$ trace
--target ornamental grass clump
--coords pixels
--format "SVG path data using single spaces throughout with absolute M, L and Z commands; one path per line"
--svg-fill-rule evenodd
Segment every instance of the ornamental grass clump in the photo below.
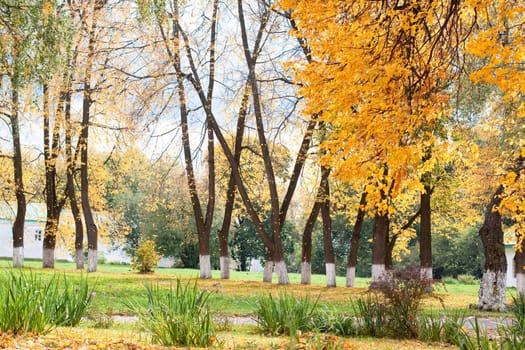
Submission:
M 256 321 L 260 329 L 267 334 L 278 335 L 294 335 L 298 332 L 313 331 L 316 327 L 315 320 L 319 319 L 318 301 L 319 297 L 314 300 L 309 296 L 299 297 L 282 292 L 278 298 L 275 298 L 270 294 L 258 297 L 256 301 Z
M 125 303 L 132 313 L 138 316 L 141 326 L 152 335 L 152 342 L 166 346 L 206 347 L 212 345 L 215 339 L 215 326 L 208 304 L 208 300 L 211 292 L 198 290 L 197 282 L 184 284 L 178 279 L 174 287 L 172 283 L 167 291 L 160 288 L 158 284 L 145 284 L 147 300 L 146 305 L 130 302 Z
M 24 334 L 29 332 L 37 334 L 46 334 L 57 326 L 75 326 L 79 323 L 90 303 L 92 295 L 92 291 L 88 284 L 87 279 L 81 278 L 79 286 L 73 286 L 64 275 L 63 282 L 55 273 L 49 280 L 45 280 L 31 272 L 27 273 L 22 271 L 9 271 L 0 276 L 0 320 L 0 331 L 16 334 Z

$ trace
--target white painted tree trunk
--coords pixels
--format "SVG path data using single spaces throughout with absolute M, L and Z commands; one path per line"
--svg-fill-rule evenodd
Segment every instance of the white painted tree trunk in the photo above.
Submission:
M 212 277 L 211 274 L 211 262 L 210 255 L 199 255 L 200 279 L 209 279 Z
M 301 267 L 301 284 L 308 285 L 312 284 L 311 283 L 311 263 L 307 262 L 302 262 Z
M 76 267 L 77 269 L 82 270 L 84 269 L 84 253 L 83 249 L 77 249 L 75 253 Z
M 89 249 L 88 252 L 88 272 L 96 272 L 97 268 L 97 265 L 98 251 L 94 249 Z
M 433 271 L 432 267 L 421 267 L 420 270 L 420 279 L 423 281 L 432 281 L 433 279 Z
M 354 287 L 355 285 L 355 278 L 356 268 L 354 267 L 347 267 L 346 276 L 346 287 Z
M 420 270 L 420 278 L 422 282 L 426 284 L 426 291 L 430 293 L 431 292 L 433 291 L 433 285 L 432 287 L 433 277 L 433 271 L 432 267 L 421 267 Z
M 42 264 L 44 268 L 54 268 L 55 252 L 55 250 L 51 248 L 44 248 L 43 251 L 43 255 Z
M 478 308 L 484 311 L 505 311 L 506 295 L 506 272 L 495 272 L 488 270 L 486 270 L 483 275 L 481 282 L 480 280 L 479 301 Z
M 275 270 L 278 277 L 278 284 L 283 285 L 285 285 L 289 284 L 289 280 L 288 275 L 286 263 L 284 261 L 280 261 L 275 264 Z
M 272 278 L 274 263 L 273 261 L 266 261 L 265 263 L 263 275 L 263 282 L 267 282 L 271 283 L 272 282 Z
M 516 273 L 516 284 L 517 292 L 521 294 L 525 294 L 525 273 L 524 273 L 518 272 L 520 273 Z
M 326 274 L 326 286 L 329 287 L 336 287 L 336 271 L 335 264 L 333 263 L 327 263 L 325 264 Z
M 372 264 L 371 278 L 371 282 L 372 284 L 381 282 L 387 279 L 385 264 Z
M 220 259 L 220 263 L 221 279 L 230 279 L 230 260 L 228 256 L 221 256 Z
M 13 248 L 13 267 L 18 268 L 22 268 L 24 265 L 24 251 L 23 247 L 15 247 L 17 248 Z

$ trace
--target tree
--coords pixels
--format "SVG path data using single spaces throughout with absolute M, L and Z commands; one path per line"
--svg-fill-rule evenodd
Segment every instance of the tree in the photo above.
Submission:
M 292 9 L 302 36 L 308 37 L 314 63 L 299 66 L 298 80 L 303 84 L 300 93 L 308 99 L 305 114 L 323 110 L 322 120 L 332 126 L 332 132 L 323 145 L 326 155 L 322 161 L 335 167 L 334 176 L 352 182 L 357 186 L 367 185 L 368 208 L 376 218 L 373 261 L 373 280 L 378 281 L 385 272 L 385 257 L 392 201 L 401 191 L 412 188 L 421 181 L 417 177 L 433 167 L 434 161 L 425 159 L 426 150 L 436 144 L 441 137 L 437 131 L 447 113 L 447 86 L 457 72 L 457 51 L 466 34 L 460 30 L 459 1 L 444 1 L 406 2 L 402 4 L 385 2 L 356 1 L 350 4 L 337 1 L 281 1 L 282 6 Z M 348 39 L 352 37 L 352 45 L 340 45 Z M 374 179 L 374 185 L 369 184 L 370 179 Z
M 480 290 L 479 306 L 484 309 L 504 309 L 504 292 L 506 267 L 501 252 L 502 236 L 501 215 L 505 215 L 513 221 L 518 240 L 518 249 L 522 246 L 524 205 L 523 196 L 523 159 L 525 154 L 523 117 L 525 116 L 525 106 L 522 95 L 525 90 L 522 83 L 524 77 L 522 68 L 525 43 L 523 36 L 525 28 L 523 21 L 525 9 L 521 1 L 503 0 L 486 5 L 468 1 L 469 10 L 482 14 L 477 17 L 480 33 L 470 41 L 466 52 L 484 60 L 483 65 L 471 75 L 473 81 L 493 85 L 497 90 L 497 104 L 502 108 L 490 108 L 489 126 L 498 133 L 497 156 L 491 160 L 494 171 L 501 179 L 485 213 L 485 220 L 480 232 L 486 254 L 485 271 Z M 518 266 L 516 271 L 521 274 L 523 269 Z M 524 276 L 518 276 L 521 280 Z
M 44 81 L 53 74 L 57 56 L 53 49 L 57 43 L 63 38 L 57 14 L 55 10 L 56 4 L 51 1 L 18 1 L 0 1 L 0 29 L 3 33 L 0 49 L 0 75 L 2 80 L 1 87 L 9 91 L 10 99 L 8 103 L 8 111 L 1 113 L 8 117 L 12 135 L 13 163 L 16 203 L 17 201 L 17 212 L 13 227 L 13 266 L 19 267 L 23 266 L 24 226 L 26 206 L 25 189 L 24 189 L 20 121 L 20 105 L 22 88 L 39 79 Z M 8 79 L 8 84 L 4 84 L 4 77 Z

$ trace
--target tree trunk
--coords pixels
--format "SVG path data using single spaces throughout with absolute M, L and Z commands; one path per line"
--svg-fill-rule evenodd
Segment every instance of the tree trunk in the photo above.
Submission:
M 387 240 L 389 228 L 389 219 L 388 214 L 376 213 L 374 220 L 373 236 L 372 255 L 372 269 L 371 288 L 373 288 L 387 277 L 386 262 L 387 244 Z
M 47 84 L 43 85 L 43 107 L 44 129 L 44 150 L 45 172 L 45 184 L 46 220 L 43 244 L 43 259 L 42 263 L 44 268 L 54 268 L 56 237 L 58 229 L 61 211 L 65 202 L 65 196 L 59 199 L 57 193 L 57 180 L 56 163 L 59 153 L 59 140 L 61 124 L 61 116 L 63 112 L 64 103 L 63 99 L 64 95 L 61 93 L 61 100 L 55 116 L 54 124 L 52 134 L 50 123 L 51 120 L 49 108 L 49 92 Z
M 272 259 L 271 253 L 267 251 L 267 256 L 264 267 L 263 276 L 263 282 L 267 283 L 271 283 L 272 282 L 272 278 L 274 266 L 274 262 Z
M 318 201 L 316 201 L 311 211 L 307 221 L 303 232 L 302 241 L 302 252 L 301 275 L 301 284 L 307 285 L 311 284 L 311 266 L 312 244 L 312 234 L 322 203 Z
M 89 192 L 88 165 L 88 142 L 90 119 L 90 110 L 92 103 L 91 74 L 92 73 L 96 39 L 95 32 L 97 25 L 97 13 L 99 9 L 98 0 L 94 6 L 92 23 L 89 29 L 89 40 L 87 57 L 84 80 L 83 103 L 81 129 L 81 133 L 79 142 L 81 163 L 80 168 L 81 196 L 81 202 L 87 234 L 88 246 L 88 272 L 95 272 L 97 269 L 98 241 L 98 229 L 95 223 L 90 203 Z
M 323 202 L 321 207 L 321 211 L 323 222 L 323 238 L 325 258 L 326 276 L 326 287 L 336 287 L 335 257 L 332 240 L 332 222 L 330 214 L 330 191 L 328 178 L 330 171 L 327 167 L 322 167 L 322 176 L 321 185 L 323 189 Z
M 23 179 L 22 157 L 20 140 L 19 117 L 18 109 L 19 107 L 18 84 L 16 81 L 12 81 L 12 108 L 9 116 L 12 130 L 13 156 L 14 181 L 15 185 L 15 192 L 17 207 L 16 217 L 12 227 L 13 243 L 13 267 L 19 268 L 24 266 L 24 257 L 23 253 L 24 243 L 24 228 L 26 209 L 26 202 Z
M 515 272 L 516 282 L 517 293 L 525 294 L 525 240 L 522 238 L 520 246 L 516 247 L 516 253 L 514 259 Z
M 501 201 L 501 196 L 504 189 L 502 185 L 499 185 L 486 209 L 484 222 L 479 231 L 479 234 L 484 247 L 485 263 L 483 276 L 480 284 L 478 308 L 482 310 L 501 311 L 505 310 L 506 294 L 506 279 L 507 265 L 504 246 L 501 215 L 497 209 L 500 205 Z
M 74 177 L 75 171 L 75 157 L 73 156 L 71 135 L 72 133 L 71 112 L 71 86 L 69 86 L 66 94 L 65 103 L 65 146 L 67 169 L 67 180 L 66 188 L 67 196 L 70 202 L 70 206 L 75 226 L 75 253 L 76 269 L 84 269 L 84 253 L 83 244 L 84 236 L 82 218 L 82 214 L 80 210 L 76 193 Z M 77 152 L 81 148 L 77 147 Z
M 433 276 L 432 267 L 432 250 L 431 227 L 431 189 L 429 185 L 425 185 L 423 194 L 421 192 L 420 203 L 420 275 L 421 281 L 428 284 L 428 287 L 431 291 L 432 287 Z
M 355 275 L 359 245 L 360 238 L 363 224 L 366 212 L 365 212 L 364 208 L 366 205 L 366 192 L 363 192 L 361 196 L 359 207 L 355 223 L 352 231 L 351 244 L 348 256 L 347 262 L 346 283 L 346 287 L 354 287 L 355 283 Z

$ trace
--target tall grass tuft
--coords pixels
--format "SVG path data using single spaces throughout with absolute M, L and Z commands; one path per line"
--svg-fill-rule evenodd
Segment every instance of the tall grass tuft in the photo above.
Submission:
M 208 306 L 208 300 L 211 293 L 207 291 L 199 291 L 196 280 L 193 284 L 189 282 L 184 285 L 178 279 L 174 287 L 171 283 L 168 291 L 161 290 L 158 284 L 146 284 L 147 304 L 143 305 L 130 302 L 125 302 L 130 311 L 138 316 L 143 328 L 151 333 L 153 342 L 167 346 L 206 347 L 212 345 L 215 338 L 215 328 L 211 313 Z
M 63 286 L 58 287 L 58 283 L 54 283 L 51 292 L 55 299 L 54 318 L 52 322 L 58 326 L 69 326 L 73 327 L 78 325 L 85 314 L 94 294 L 94 287 L 90 288 L 87 277 L 82 274 L 78 285 L 72 285 L 64 275 L 63 282 L 64 280 Z
M 317 314 L 318 298 L 314 300 L 307 295 L 306 297 L 297 297 L 282 291 L 277 299 L 270 294 L 258 297 L 256 303 L 256 321 L 263 332 L 274 335 L 279 335 L 283 334 L 290 335 L 295 335 L 299 331 L 310 331 L 315 329 L 315 320 L 319 318 Z
M 84 314 L 91 300 L 91 292 L 88 285 L 87 279 L 82 278 L 79 288 L 73 288 L 64 275 L 63 282 L 64 288 L 60 284 L 60 278 L 54 275 L 48 280 L 44 280 L 31 272 L 10 271 L 0 276 L 0 306 L 0 331 L 17 334 L 30 332 L 40 334 L 49 333 L 56 325 L 63 325 L 72 326 L 77 325 Z

